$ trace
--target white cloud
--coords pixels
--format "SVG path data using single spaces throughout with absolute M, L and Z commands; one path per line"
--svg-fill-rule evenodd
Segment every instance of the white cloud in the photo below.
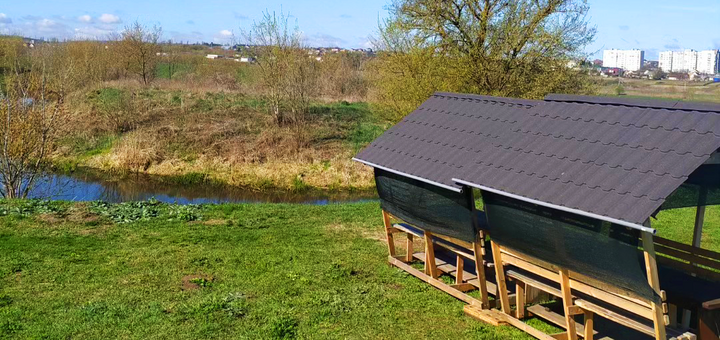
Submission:
M 89 23 L 92 21 L 92 17 L 89 15 L 81 15 L 83 16 L 79 16 L 78 19 L 80 22 Z
M 119 23 L 122 21 L 121 20 L 118 16 L 111 14 L 102 14 L 99 18 L 100 21 L 107 24 Z
M 5 14 L 4 13 L 0 13 L 0 24 L 10 24 L 12 23 L 12 19 Z
M 315 34 L 308 36 L 303 35 L 304 40 L 309 46 L 318 47 L 337 47 L 345 45 L 346 41 L 342 39 L 328 34 L 322 33 L 315 33 Z
M 220 36 L 224 37 L 228 37 L 228 38 L 232 36 L 234 34 L 231 31 L 227 30 L 223 30 L 219 32 Z

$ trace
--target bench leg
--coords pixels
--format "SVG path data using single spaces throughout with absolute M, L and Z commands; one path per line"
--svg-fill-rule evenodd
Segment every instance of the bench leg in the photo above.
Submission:
M 585 340 L 593 340 L 594 334 L 594 313 L 585 310 L 584 315 L 584 336 L 583 336 Z
M 525 302 L 526 294 L 526 285 L 523 281 L 516 280 L 516 318 L 519 319 L 523 319 L 525 316 L 525 308 L 526 300 Z
M 463 259 L 459 254 L 456 258 L 456 279 L 455 283 L 459 285 L 463 283 L 464 267 L 464 261 Z
M 409 263 L 413 261 L 413 235 L 408 233 L 407 236 L 406 246 L 407 250 L 405 260 L 405 262 Z
M 434 245 L 432 239 L 432 233 L 426 231 L 424 232 L 425 248 L 425 273 L 433 278 L 437 278 L 438 276 L 435 254 L 434 253 Z
M 396 255 L 395 248 L 394 240 L 392 232 L 390 230 L 391 227 L 390 218 L 389 214 L 385 211 L 383 209 L 382 213 L 384 226 L 385 227 L 386 237 L 388 245 L 389 254 L 394 257 Z

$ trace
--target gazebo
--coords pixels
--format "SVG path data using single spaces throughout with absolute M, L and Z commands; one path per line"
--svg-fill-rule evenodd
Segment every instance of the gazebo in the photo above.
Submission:
M 541 339 L 591 339 L 598 334 L 610 334 L 608 319 L 628 331 L 626 337 L 665 339 L 718 339 L 720 327 L 720 253 L 702 248 L 701 241 L 705 205 L 720 204 L 720 105 L 666 101 L 558 95 L 551 95 L 540 101 L 437 92 L 422 105 L 362 150 L 354 159 L 374 168 L 390 252 L 389 262 L 468 303 L 465 313 L 489 323 L 514 325 Z M 697 206 L 695 226 L 687 225 L 687 233 L 693 233 L 693 244 L 684 244 L 657 236 L 651 222 L 662 209 Z M 562 334 L 547 335 L 521 321 L 532 314 L 566 329 Z M 563 301 L 558 311 L 535 303 L 538 291 Z M 406 254 L 396 255 L 395 235 L 407 234 Z M 413 241 L 416 237 L 424 240 L 424 251 L 414 252 Z M 452 275 L 456 283 L 450 286 L 437 278 L 441 275 Z M 410 264 L 415 261 L 425 262 L 424 272 L 414 269 Z M 475 191 L 482 199 L 482 209 L 475 207 Z M 472 298 L 467 291 L 480 289 L 480 299 Z

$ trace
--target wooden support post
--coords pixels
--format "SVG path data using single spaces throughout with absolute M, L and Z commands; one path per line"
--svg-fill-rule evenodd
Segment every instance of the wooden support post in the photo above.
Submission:
M 525 293 L 526 285 L 523 281 L 516 280 L 516 289 L 515 293 L 516 299 L 516 319 L 523 319 L 525 316 L 525 306 L 526 302 L 525 299 L 526 295 Z
M 669 318 L 669 326 L 673 328 L 677 328 L 677 306 L 673 304 L 669 304 L 669 314 L 668 312 Z
M 411 234 L 407 233 L 407 237 L 406 246 L 407 250 L 405 260 L 405 262 L 409 263 L 413 261 L 413 237 L 415 237 Z
M 487 287 L 487 283 L 485 274 L 484 259 L 484 234 L 481 230 L 478 235 L 478 238 L 473 244 L 475 267 L 481 297 L 482 305 L 482 309 L 489 309 L 490 307 L 488 292 Z
M 437 278 L 438 275 L 437 270 L 434 251 L 434 245 L 432 239 L 432 234 L 428 231 L 424 231 L 425 249 L 425 273 L 433 278 Z
M 705 211 L 705 207 L 707 199 L 708 191 L 707 187 L 702 187 L 700 188 L 698 204 L 696 212 L 696 216 L 694 229 L 692 246 L 697 248 L 701 248 L 702 231 L 704 222 Z
M 390 221 L 390 217 L 388 213 L 384 210 L 382 210 L 383 221 L 385 229 L 387 242 L 390 256 L 395 256 L 396 252 L 395 253 L 395 248 L 393 236 L 390 229 L 392 228 Z
M 464 260 L 462 256 L 458 255 L 457 254 L 456 261 L 456 279 L 455 283 L 459 285 L 463 283 L 464 267 Z
M 583 336 L 585 340 L 593 340 L 594 334 L 594 314 L 593 312 L 585 311 L 584 314 L 584 336 Z
M 656 260 L 656 256 L 654 248 L 653 237 L 649 232 L 641 232 L 645 263 L 647 274 L 649 284 L 658 296 L 662 295 L 660 288 Z M 655 336 L 656 340 L 666 340 L 666 335 L 665 322 L 661 303 L 656 303 L 653 299 L 651 302 L 651 308 L 653 312 L 653 321 L 655 332 Z M 650 227 L 650 220 L 648 219 L 645 224 Z
M 561 291 L 563 302 L 564 312 L 566 321 L 567 339 L 570 340 L 577 340 L 577 333 L 575 321 L 573 317 L 574 313 L 571 308 L 574 305 L 570 286 L 570 282 L 568 272 L 565 268 L 559 271 L 560 277 Z
M 502 263 L 502 254 L 500 249 L 498 245 L 493 241 L 491 241 L 492 254 L 493 254 L 497 285 L 497 296 L 501 302 L 501 308 L 503 312 L 509 315 L 511 312 L 510 304 L 507 290 L 506 281 L 503 264 Z

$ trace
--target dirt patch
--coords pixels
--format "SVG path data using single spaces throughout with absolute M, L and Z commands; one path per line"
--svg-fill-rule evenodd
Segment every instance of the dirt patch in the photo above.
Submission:
M 181 289 L 184 291 L 193 290 L 204 288 L 203 285 L 207 288 L 208 283 L 212 283 L 214 279 L 212 276 L 205 275 L 201 275 L 195 274 L 197 275 L 187 275 L 182 278 L 182 285 Z
M 209 219 L 211 220 L 201 221 L 193 221 L 188 223 L 191 224 L 196 224 L 210 226 L 218 226 L 227 225 L 229 221 L 228 219 Z
M 49 213 L 45 214 L 41 214 L 37 216 L 37 219 L 42 222 L 46 224 L 54 225 L 57 224 L 62 223 L 65 219 L 60 217 L 53 213 Z
M 112 225 L 103 225 L 92 228 L 80 230 L 78 233 L 85 236 L 88 235 L 97 234 L 101 234 L 108 230 L 111 226 Z

